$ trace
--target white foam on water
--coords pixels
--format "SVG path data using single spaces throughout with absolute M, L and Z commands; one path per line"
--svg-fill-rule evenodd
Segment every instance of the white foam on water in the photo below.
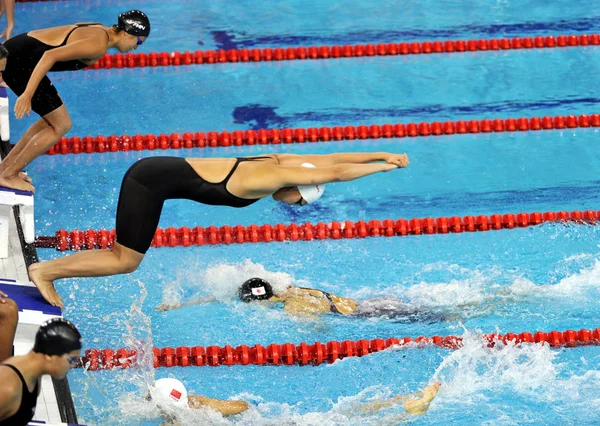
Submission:
M 222 302 L 229 302 L 236 297 L 238 289 L 246 280 L 256 277 L 263 278 L 271 284 L 275 293 L 282 292 L 295 281 L 292 276 L 284 272 L 272 271 L 268 270 L 261 264 L 246 260 L 236 263 L 214 263 L 204 268 L 190 268 L 183 271 L 177 271 L 176 279 L 167 283 L 163 290 L 163 303 L 174 304 L 181 302 L 184 289 L 194 288 L 200 296 L 210 296 Z

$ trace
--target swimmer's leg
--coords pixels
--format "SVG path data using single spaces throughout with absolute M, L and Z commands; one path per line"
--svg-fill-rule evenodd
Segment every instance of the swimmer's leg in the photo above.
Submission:
M 70 129 L 72 125 L 71 119 L 64 104 L 53 111 L 45 115 L 42 119 L 47 123 L 44 127 L 40 121 L 34 123 L 17 144 L 0 164 L 0 186 L 29 191 L 34 191 L 33 186 L 19 177 L 19 173 L 31 162 L 39 156 L 43 154 L 59 141 Z
M 0 362 L 2 362 L 11 356 L 14 339 L 18 322 L 18 305 L 11 299 L 0 297 Z
M 93 250 L 81 252 L 61 258 L 39 263 L 32 264 L 29 268 L 29 277 L 37 287 L 45 299 L 52 305 L 63 307 L 63 301 L 56 291 L 52 281 L 63 278 L 109 276 L 130 273 L 136 270 L 143 259 L 144 255 L 115 242 L 114 248 L 110 250 Z

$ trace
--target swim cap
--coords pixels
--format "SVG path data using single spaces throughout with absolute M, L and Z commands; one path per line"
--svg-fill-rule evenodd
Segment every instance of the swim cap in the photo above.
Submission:
M 298 185 L 297 187 L 303 199 L 309 204 L 310 204 L 318 200 L 323 194 L 325 190 L 325 184 L 320 184 L 318 185 Z M 301 167 L 312 168 L 317 167 L 310 163 L 303 163 Z
M 179 380 L 172 378 L 163 378 L 156 381 L 154 385 L 149 387 L 152 399 L 156 402 L 159 407 L 166 409 L 170 406 L 180 408 L 188 408 L 188 396 L 186 388 Z
M 38 330 L 35 337 L 35 341 L 33 349 L 34 352 L 52 356 L 53 355 L 63 355 L 82 348 L 81 336 L 77 328 L 69 321 L 62 318 L 53 318 L 43 323 Z
M 273 296 L 273 292 L 272 287 L 268 282 L 260 278 L 251 278 L 242 284 L 238 291 L 238 295 L 241 300 L 247 303 L 252 301 L 261 300 L 266 300 Z
M 118 17 L 118 23 L 117 27 L 121 29 L 130 35 L 148 37 L 150 33 L 150 23 L 148 18 L 146 14 L 139 10 L 132 10 L 120 14 Z

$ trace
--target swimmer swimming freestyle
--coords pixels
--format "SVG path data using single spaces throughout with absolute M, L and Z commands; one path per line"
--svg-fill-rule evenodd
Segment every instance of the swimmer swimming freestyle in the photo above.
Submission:
M 305 315 L 310 316 L 330 314 L 358 318 L 365 318 L 384 317 L 399 322 L 437 322 L 451 319 L 442 313 L 436 313 L 418 308 L 393 297 L 378 298 L 359 301 L 337 295 L 318 289 L 298 287 L 289 284 L 283 292 L 275 293 L 271 284 L 262 278 L 256 277 L 246 280 L 238 290 L 238 296 L 240 300 L 247 303 L 256 302 L 264 302 L 270 304 L 283 304 L 283 311 L 293 315 Z M 193 305 L 207 303 L 217 300 L 212 297 L 205 297 L 178 304 L 161 304 L 156 309 L 160 311 L 167 311 Z
M 137 269 L 150 246 L 159 222 L 164 202 L 169 199 L 187 199 L 203 204 L 241 208 L 246 207 L 270 195 L 274 200 L 292 205 L 305 205 L 317 201 L 324 193 L 324 184 L 335 182 L 346 182 L 377 173 L 408 167 L 408 155 L 383 152 L 373 153 L 341 153 L 322 155 L 273 154 L 253 157 L 225 158 L 199 158 L 153 157 L 140 160 L 133 164 L 125 174 L 121 187 L 116 216 L 116 242 L 111 250 L 93 250 L 31 265 L 29 269 L 30 278 L 47 301 L 55 306 L 63 306 L 62 300 L 55 289 L 53 281 L 60 278 L 106 276 L 129 273 Z
M 111 47 L 123 53 L 132 51 L 145 42 L 150 33 L 150 23 L 148 17 L 140 10 L 132 10 L 118 15 L 118 23 L 110 27 L 97 23 L 81 23 L 30 31 L 16 36 L 4 42 L 4 46 L 8 51 L 8 58 L 2 78 L 8 86 L 18 97 L 14 107 L 16 119 L 21 119 L 32 110 L 41 117 L 24 134 L 0 165 L 0 186 L 18 190 L 35 191 L 31 181 L 22 171 L 26 166 L 53 146 L 70 130 L 72 123 L 67 109 L 53 84 L 47 76 L 48 72 L 81 70 L 95 64 Z

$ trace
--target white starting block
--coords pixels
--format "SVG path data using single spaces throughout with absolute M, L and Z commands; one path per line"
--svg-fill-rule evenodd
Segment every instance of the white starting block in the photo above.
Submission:
M 20 205 L 20 217 L 23 228 L 24 235 L 26 243 L 34 243 L 34 198 L 32 193 L 28 191 L 21 191 L 8 188 L 0 187 L 0 258 L 8 258 L 8 246 L 9 220 L 13 205 Z M 6 88 L 0 86 L 0 139 L 5 142 L 10 141 L 9 110 L 8 97 Z
M 20 217 L 23 228 L 24 236 L 26 243 L 30 244 L 34 242 L 35 237 L 34 230 L 34 197 L 32 193 L 28 191 L 21 191 L 0 187 L 0 258 L 8 258 L 9 224 L 10 215 L 12 211 L 12 207 L 16 205 L 20 206 Z

